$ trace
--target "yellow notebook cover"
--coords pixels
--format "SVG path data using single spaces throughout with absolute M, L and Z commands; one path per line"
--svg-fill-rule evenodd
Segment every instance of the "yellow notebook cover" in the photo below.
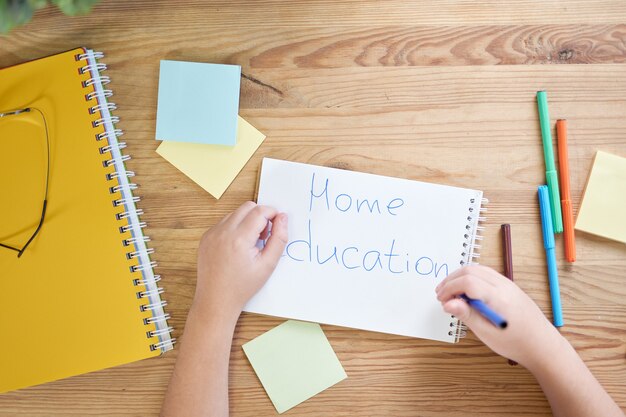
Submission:
M 0 70 L 0 114 L 5 113 L 0 119 L 0 190 L 2 210 L 0 214 L 0 243 L 18 248 L 26 242 L 39 222 L 45 191 L 45 179 L 49 160 L 47 209 L 41 229 L 21 256 L 14 251 L 0 246 L 0 325 L 5 341 L 0 344 L 0 393 L 16 389 L 158 355 L 171 347 L 171 340 L 157 286 L 148 250 L 145 245 L 134 202 L 123 163 L 125 159 L 118 148 L 114 123 L 117 119 L 108 112 L 113 108 L 105 99 L 112 93 L 106 89 L 107 77 L 99 75 L 106 67 L 97 61 L 101 54 L 81 48 Z M 9 112 L 26 108 L 35 109 L 14 115 Z M 50 152 L 46 153 L 46 131 Z
M 579 230 L 621 242 L 626 244 L 626 158 L 604 152 L 598 151 L 595 158 L 591 172 L 588 179 L 580 209 L 577 218 L 575 228 Z

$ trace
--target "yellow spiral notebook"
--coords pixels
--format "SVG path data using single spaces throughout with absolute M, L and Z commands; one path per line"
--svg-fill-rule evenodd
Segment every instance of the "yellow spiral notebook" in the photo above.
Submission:
M 106 68 L 101 53 L 81 48 L 0 70 L 0 262 L 0 326 L 4 339 L 0 346 L 0 393 L 158 355 L 172 348 L 174 342 L 158 284 L 160 277 L 153 272 L 152 249 L 147 247 L 148 237 L 143 234 L 142 211 L 136 207 L 135 185 L 124 163 L 130 157 L 123 153 L 124 143 L 117 139 L 123 132 L 116 127 L 115 105 L 107 100 L 113 93 L 107 87 L 110 78 L 101 74 Z M 40 229 L 35 233 L 41 220 L 44 200 L 46 205 Z

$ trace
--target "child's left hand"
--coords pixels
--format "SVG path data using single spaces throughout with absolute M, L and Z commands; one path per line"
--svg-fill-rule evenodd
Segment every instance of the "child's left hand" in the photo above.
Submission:
M 287 215 L 271 207 L 259 205 L 249 200 L 202 235 L 198 251 L 198 270 L 196 292 L 192 307 L 201 309 L 210 308 L 213 312 L 239 314 L 246 303 L 263 285 L 274 270 L 287 243 Z M 256 246 L 259 239 L 265 239 L 270 236 L 262 250 Z M 271 234 L 267 231 L 271 223 Z

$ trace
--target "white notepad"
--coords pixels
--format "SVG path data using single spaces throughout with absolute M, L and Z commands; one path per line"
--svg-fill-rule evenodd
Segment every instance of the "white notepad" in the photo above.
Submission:
M 481 191 L 348 171 L 265 158 L 263 162 L 257 203 L 273 206 L 289 215 L 289 241 L 277 268 L 266 284 L 246 305 L 245 311 L 276 316 L 449 342 L 456 342 L 461 334 L 458 321 L 443 311 L 435 296 L 435 288 L 449 273 L 473 260 L 482 200 Z

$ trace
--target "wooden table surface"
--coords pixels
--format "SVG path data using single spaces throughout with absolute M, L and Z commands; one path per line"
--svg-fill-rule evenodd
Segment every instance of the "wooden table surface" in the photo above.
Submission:
M 571 179 L 574 208 L 577 212 L 593 157 L 599 149 L 626 156 L 626 3 L 622 1 L 421 1 L 329 0 L 143 1 L 103 0 L 89 16 L 70 18 L 49 7 L 36 13 L 32 22 L 0 40 L 0 66 L 11 65 L 84 45 L 105 52 L 125 139 L 133 159 L 127 165 L 136 172 L 140 195 L 166 293 L 176 337 L 181 335 L 194 290 L 197 242 L 204 230 L 254 195 L 255 178 L 262 157 L 267 156 L 412 179 L 482 189 L 491 201 L 481 262 L 502 271 L 499 224 L 512 224 L 515 277 L 548 316 L 551 312 L 535 188 L 545 181 L 535 91 L 548 89 L 551 117 L 569 119 Z M 348 379 L 286 413 L 293 416 L 460 416 L 473 415 L 550 416 L 550 407 L 532 375 L 520 366 L 512 367 L 471 335 L 454 345 L 329 326 L 322 326 L 348 375 Z M 158 69 L 161 58 L 242 65 L 241 114 L 268 137 L 219 202 L 155 153 L 158 143 L 154 140 Z M 562 331 L 617 402 L 626 409 L 626 246 L 577 232 L 578 262 L 569 265 L 564 261 L 562 236 L 556 239 L 565 323 Z M 165 356 L 0 395 L 0 416 L 157 416 L 177 354 L 176 349 Z M 241 349 L 241 345 L 284 320 L 243 313 L 233 340 L 230 373 L 231 412 L 233 416 L 274 416 L 275 411 Z

